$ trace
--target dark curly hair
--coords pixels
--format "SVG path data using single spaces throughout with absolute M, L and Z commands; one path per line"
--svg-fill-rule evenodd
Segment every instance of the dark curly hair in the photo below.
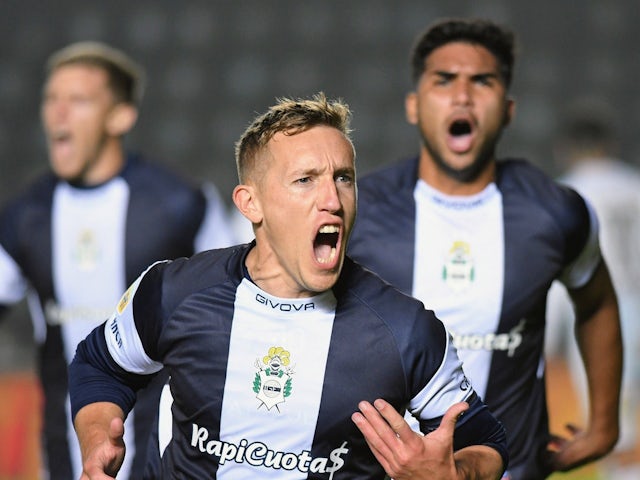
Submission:
M 492 53 L 496 58 L 499 64 L 500 72 L 507 88 L 511 85 L 513 67 L 515 58 L 514 35 L 510 30 L 491 21 L 480 19 L 446 19 L 433 24 L 418 36 L 411 51 L 411 71 L 413 84 L 417 84 L 425 68 L 425 59 L 437 48 L 452 42 L 463 42 L 481 45 Z

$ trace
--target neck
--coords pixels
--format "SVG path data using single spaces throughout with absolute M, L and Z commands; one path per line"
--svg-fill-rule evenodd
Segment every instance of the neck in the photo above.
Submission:
M 125 156 L 120 139 L 112 138 L 106 140 L 96 160 L 92 164 L 85 174 L 82 179 L 82 183 L 89 186 L 102 184 L 114 177 L 121 171 L 124 166 L 125 160 Z

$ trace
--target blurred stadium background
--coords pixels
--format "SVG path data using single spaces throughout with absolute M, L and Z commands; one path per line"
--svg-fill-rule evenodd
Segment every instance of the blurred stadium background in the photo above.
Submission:
M 146 67 L 148 82 L 139 122 L 128 143 L 193 178 L 213 181 L 227 200 L 236 182 L 232 145 L 253 116 L 282 96 L 307 96 L 322 90 L 330 96 L 343 98 L 354 110 L 353 126 L 360 173 L 417 151 L 415 131 L 404 122 L 403 97 L 409 86 L 408 52 L 415 35 L 433 21 L 448 16 L 482 16 L 507 24 L 517 33 L 519 53 L 512 90 L 517 102 L 516 118 L 504 135 L 499 154 L 525 156 L 555 176 L 558 167 L 552 163 L 550 142 L 561 110 L 573 99 L 594 94 L 613 106 L 625 159 L 640 160 L 640 96 L 637 89 L 640 82 L 640 11 L 636 0 L 584 0 L 577 2 L 558 0 L 348 0 L 261 0 L 178 1 L 164 0 L 60 0 L 56 1 L 0 0 L 0 204 L 48 165 L 38 115 L 44 63 L 51 51 L 77 40 L 102 40 L 125 50 Z M 30 324 L 22 305 L 0 324 L 0 372 L 10 375 L 33 370 L 33 350 Z M 0 451 L 5 451 L 10 439 L 0 437 Z M 33 478 L 18 473 L 4 477 L 0 478 Z

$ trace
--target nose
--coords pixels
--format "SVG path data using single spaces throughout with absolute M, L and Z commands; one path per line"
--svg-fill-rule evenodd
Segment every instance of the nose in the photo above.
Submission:
M 319 209 L 331 212 L 336 212 L 341 209 L 341 203 L 337 187 L 333 179 L 328 179 L 323 181 L 319 192 L 318 205 Z
M 454 83 L 453 102 L 458 105 L 469 105 L 472 101 L 472 97 L 471 86 L 470 82 L 462 79 Z

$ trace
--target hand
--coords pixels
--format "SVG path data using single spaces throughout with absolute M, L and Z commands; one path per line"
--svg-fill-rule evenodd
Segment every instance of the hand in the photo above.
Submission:
M 359 403 L 360 412 L 353 413 L 352 419 L 363 435 L 374 455 L 389 476 L 395 480 L 412 479 L 457 479 L 457 475 L 453 449 L 453 436 L 457 419 L 469 406 L 464 402 L 455 404 L 447 410 L 438 429 L 424 436 L 412 430 L 402 416 L 386 401 L 379 399 L 373 405 L 365 401 Z
M 79 480 L 99 480 L 114 479 L 123 462 L 125 453 L 125 446 L 123 438 L 124 432 L 124 427 L 123 420 L 119 417 L 115 417 L 110 421 L 108 434 L 103 440 L 93 445 L 92 449 L 84 454 L 83 472 Z
M 553 434 L 547 446 L 546 459 L 549 466 L 552 471 L 567 471 L 596 460 L 607 454 L 614 447 L 617 437 L 614 432 L 605 432 L 585 431 L 578 427 L 572 424 L 566 424 L 566 428 L 570 435 L 569 438 Z

